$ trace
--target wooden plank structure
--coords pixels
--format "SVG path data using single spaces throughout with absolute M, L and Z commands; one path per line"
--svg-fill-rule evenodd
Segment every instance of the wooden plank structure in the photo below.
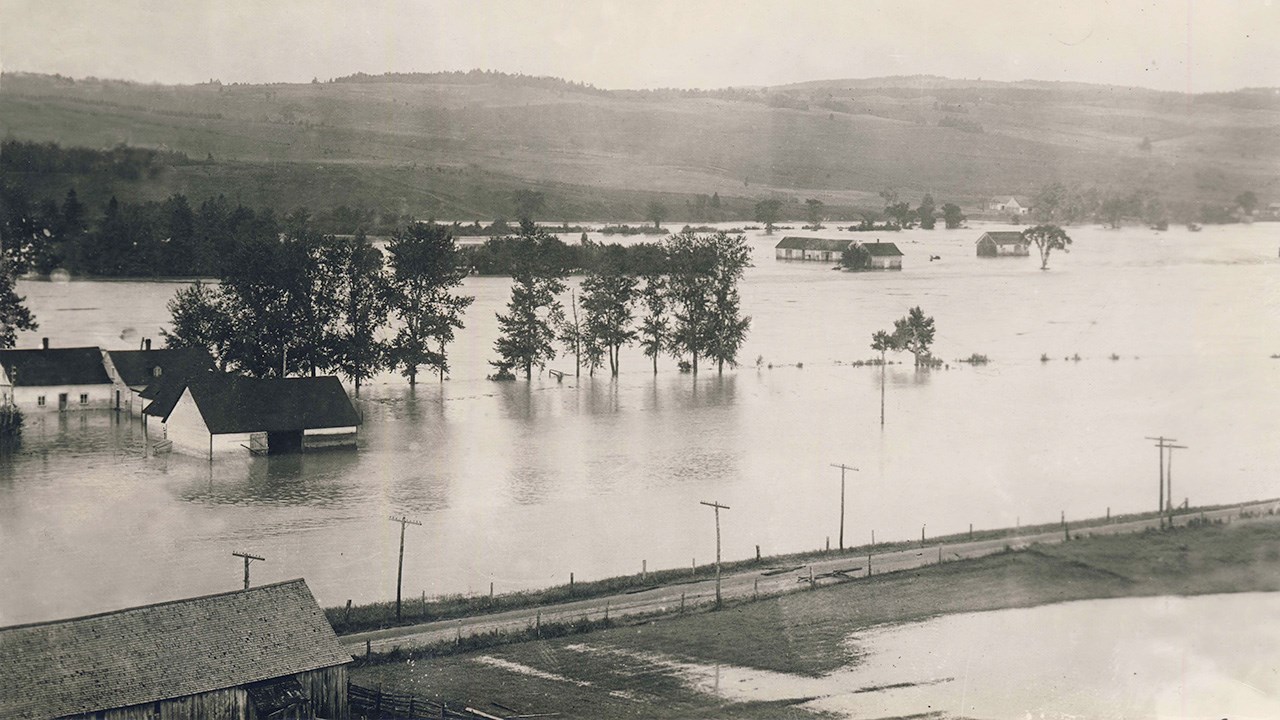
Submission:
M 355 720 L 492 720 L 503 720 L 519 718 L 542 718 L 557 717 L 560 713 L 521 713 L 501 703 L 489 703 L 496 709 L 494 714 L 469 706 L 452 702 L 442 702 L 415 696 L 411 694 L 391 691 L 348 683 L 348 694 L 351 717 Z
M 347 664 L 351 661 L 302 579 L 250 589 L 155 604 L 73 619 L 0 628 L 0 717 L 10 720 L 189 720 L 347 719 Z

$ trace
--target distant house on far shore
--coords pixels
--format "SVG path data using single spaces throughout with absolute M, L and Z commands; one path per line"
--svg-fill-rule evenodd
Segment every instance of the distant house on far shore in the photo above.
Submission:
M 111 408 L 113 401 L 113 386 L 106 370 L 102 351 L 96 347 L 50 348 L 47 337 L 39 349 L 16 349 L 0 350 L 0 403 L 16 405 L 24 411 L 56 410 L 60 412 Z
M 179 600 L 77 618 L 0 628 L 0 716 L 8 720 L 198 720 L 208 718 L 239 720 L 348 718 L 348 665 L 351 661 L 303 579 L 213 595 Z
M 977 257 L 1025 256 L 1029 256 L 1029 243 L 1020 231 L 993 231 L 984 233 L 976 242 Z
M 110 350 L 106 351 L 108 372 L 116 386 L 115 409 L 128 411 L 130 415 L 141 414 L 148 400 L 146 389 L 159 383 L 181 382 L 214 370 L 214 363 L 207 351 L 201 348 L 151 349 L 151 339 L 145 339 L 143 349 L 126 351 Z
M 227 451 L 248 451 L 258 455 L 335 448 L 355 448 L 360 419 L 338 377 L 260 379 L 221 374 L 214 372 L 166 387 L 144 411 L 147 415 L 163 418 L 164 440 L 171 442 L 174 451 L 208 456 Z
M 1028 204 L 1024 202 L 1020 202 L 1017 198 L 1010 196 L 1006 198 L 1001 197 L 993 198 L 987 203 L 987 210 L 991 211 L 1024 215 L 1028 214 L 1030 208 Z

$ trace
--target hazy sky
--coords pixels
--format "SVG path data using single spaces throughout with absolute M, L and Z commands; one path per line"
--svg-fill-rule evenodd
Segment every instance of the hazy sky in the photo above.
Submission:
M 1067 80 L 1132 85 L 1193 92 L 1280 85 L 1280 0 L 1186 0 L 1151 2 L 967 0 L 963 2 L 824 0 L 533 0 L 487 1 L 217 0 L 0 0 L 0 62 L 4 69 L 187 84 L 214 78 L 227 82 L 307 81 L 363 72 L 487 69 L 564 77 L 607 88 L 708 87 L 779 84 L 805 80 L 924 73 L 960 78 Z

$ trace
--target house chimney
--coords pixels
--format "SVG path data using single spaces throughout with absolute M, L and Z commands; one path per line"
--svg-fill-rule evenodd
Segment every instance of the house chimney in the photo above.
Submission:
M 144 338 L 144 349 L 149 351 L 150 349 L 151 351 L 151 340 L 150 338 L 146 338 L 145 340 Z
M 42 349 L 44 350 L 48 350 L 49 348 L 49 340 L 46 336 L 45 338 L 42 338 Z

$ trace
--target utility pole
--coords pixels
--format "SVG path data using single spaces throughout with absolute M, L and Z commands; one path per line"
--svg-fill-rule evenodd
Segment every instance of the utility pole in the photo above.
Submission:
M 1165 443 L 1175 443 L 1175 439 L 1161 436 L 1157 437 L 1148 437 L 1144 439 L 1157 441 L 1159 457 L 1159 498 L 1158 511 L 1160 524 L 1160 528 L 1164 529 L 1165 513 L 1165 503 L 1164 498 L 1165 484 L 1164 461 L 1164 450 L 1168 445 Z
M 858 471 L 859 469 L 855 467 L 847 466 L 843 464 L 831 464 L 831 466 L 841 469 L 841 484 L 840 507 L 840 521 L 839 540 L 838 544 L 841 551 L 844 549 L 843 541 L 845 513 L 845 471 L 848 470 Z
M 244 567 L 243 584 L 246 591 L 250 586 L 250 576 L 249 565 L 252 560 L 265 561 L 265 558 L 243 552 L 233 551 L 232 555 L 243 558 L 244 560 Z
M 401 524 L 400 542 L 397 581 L 396 606 L 396 618 L 397 622 L 401 622 L 401 592 L 403 572 L 404 544 L 406 525 L 411 524 L 421 526 L 421 522 L 411 520 L 404 516 L 400 517 L 390 516 L 390 520 Z
M 710 502 L 700 501 L 700 504 L 714 508 L 715 513 L 716 535 L 716 608 L 719 609 L 722 603 L 721 592 L 721 536 L 719 518 L 719 511 L 722 509 L 729 510 L 729 506 L 720 504 L 716 501 Z
M 1169 527 L 1173 528 L 1173 514 L 1174 504 L 1172 490 L 1172 458 L 1174 449 L 1187 449 L 1187 446 L 1170 444 L 1165 446 L 1168 450 L 1168 459 L 1166 473 L 1166 491 L 1165 496 L 1166 506 L 1169 518 Z

